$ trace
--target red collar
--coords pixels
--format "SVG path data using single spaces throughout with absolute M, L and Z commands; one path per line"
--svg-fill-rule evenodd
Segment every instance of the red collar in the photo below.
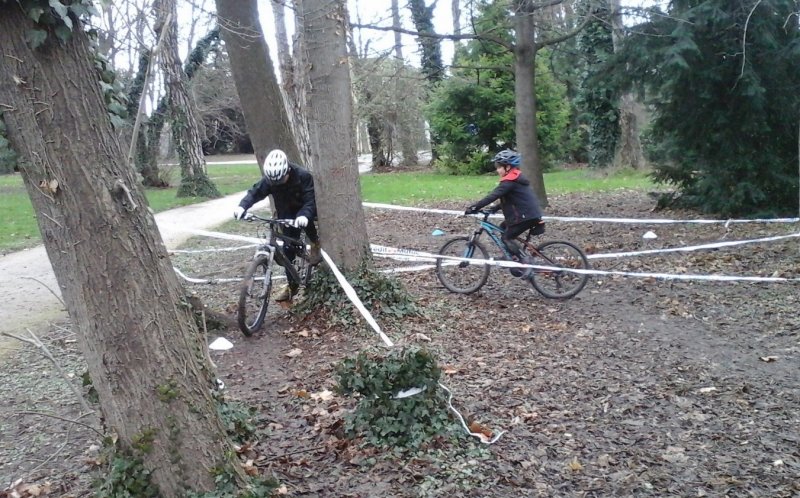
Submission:
M 502 177 L 500 181 L 513 181 L 517 179 L 521 174 L 521 170 L 518 168 L 512 168 L 506 175 Z

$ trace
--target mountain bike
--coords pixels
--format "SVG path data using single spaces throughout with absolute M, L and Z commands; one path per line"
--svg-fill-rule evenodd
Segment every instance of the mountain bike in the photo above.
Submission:
M 521 252 L 527 261 L 543 268 L 510 267 L 509 271 L 516 277 L 524 278 L 543 296 L 554 299 L 567 299 L 575 296 L 583 289 L 589 278 L 588 274 L 566 270 L 588 270 L 590 267 L 584 251 L 572 242 L 556 240 L 548 241 L 536 246 L 530 241 L 533 237 L 544 233 L 544 221 L 526 231 L 527 237 L 515 239 L 521 244 Z M 500 249 L 505 260 L 514 260 L 511 252 L 502 240 L 503 228 L 488 221 L 491 211 L 481 210 L 482 220 L 478 220 L 479 225 L 471 235 L 456 237 L 446 242 L 439 251 L 439 255 L 451 257 L 454 259 L 438 258 L 436 265 L 436 274 L 441 283 L 449 290 L 456 293 L 467 294 L 473 293 L 480 289 L 487 281 L 492 265 L 481 262 L 472 262 L 468 259 L 489 260 L 489 254 L 480 239 L 485 232 L 491 241 Z
M 309 264 L 309 255 L 310 247 L 307 243 L 305 232 L 301 231 L 299 239 L 283 234 L 283 228 L 294 227 L 294 219 L 268 219 L 248 212 L 244 221 L 258 221 L 264 223 L 258 235 L 264 242 L 257 247 L 253 259 L 246 272 L 240 291 L 237 316 L 240 329 L 246 336 L 251 336 L 261 328 L 267 313 L 276 263 L 283 267 L 288 281 L 304 287 L 309 283 L 316 265 Z M 287 249 L 296 255 L 292 262 L 287 254 Z

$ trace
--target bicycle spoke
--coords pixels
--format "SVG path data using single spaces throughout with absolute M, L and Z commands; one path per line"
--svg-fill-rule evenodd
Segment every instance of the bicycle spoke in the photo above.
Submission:
M 589 269 L 588 261 L 582 251 L 576 246 L 568 242 L 552 241 L 541 245 L 535 252 L 534 264 L 547 267 L 564 268 L 565 270 L 534 269 L 530 278 L 530 282 L 536 290 L 546 297 L 559 299 L 569 298 L 578 294 L 583 288 L 588 280 L 588 274 L 566 271 L 568 269 Z
M 485 284 L 490 270 L 489 266 L 479 263 L 473 263 L 469 261 L 459 261 L 450 259 L 438 259 L 436 269 L 437 276 L 441 282 L 448 290 L 458 293 L 471 293 L 476 291 Z M 449 240 L 439 252 L 440 255 L 461 258 L 488 259 L 488 254 L 479 242 L 472 242 L 466 236 Z

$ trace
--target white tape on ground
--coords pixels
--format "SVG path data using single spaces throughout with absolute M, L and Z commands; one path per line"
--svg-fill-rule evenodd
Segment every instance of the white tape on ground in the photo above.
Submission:
M 679 224 L 683 223 L 692 224 L 725 224 L 725 225 L 737 223 L 795 223 L 800 222 L 800 218 L 749 219 L 736 219 L 720 220 L 698 219 L 681 220 L 677 219 L 654 219 L 583 217 L 570 217 L 544 216 L 543 219 L 547 221 L 582 222 L 595 222 L 614 223 L 637 224 Z M 362 206 L 371 208 L 421 212 L 439 214 L 463 215 L 463 211 L 441 209 L 423 208 L 377 203 L 364 202 Z M 502 215 L 496 214 L 490 217 L 502 217 Z M 469 215 L 472 216 L 481 216 L 479 215 Z
M 344 277 L 326 251 L 321 250 L 321 255 L 332 271 L 348 297 L 369 324 L 376 332 L 383 341 L 389 348 L 395 345 L 388 336 L 386 336 L 372 316 L 363 304 L 354 289 Z
M 195 254 L 219 252 L 233 252 L 245 249 L 250 249 L 258 246 L 258 244 L 251 244 L 243 246 L 222 248 L 214 248 L 191 250 L 181 250 L 177 249 L 169 250 L 169 253 L 174 254 Z
M 532 265 L 523 264 L 512 261 L 508 261 L 489 259 L 465 258 L 439 255 L 417 251 L 411 251 L 403 249 L 397 249 L 399 253 L 410 259 L 409 253 L 413 253 L 422 260 L 426 261 L 431 258 L 436 258 L 456 262 L 467 262 L 474 265 L 486 265 L 510 268 L 530 268 L 547 271 L 555 271 L 594 275 L 610 275 L 643 278 L 654 278 L 672 280 L 730 281 L 757 282 L 799 282 L 800 278 L 745 276 L 711 275 L 685 274 L 671 274 L 651 272 L 631 272 L 559 268 L 532 264 Z M 384 254 L 391 254 L 393 248 L 379 245 L 379 250 Z M 431 265 L 421 265 L 421 269 Z
M 676 252 L 688 252 L 726 247 L 730 247 L 748 244 L 776 241 L 800 237 L 800 232 L 793 234 L 755 239 L 722 242 L 705 244 L 701 245 L 659 249 L 613 253 L 607 253 L 587 255 L 587 258 L 594 259 L 615 258 L 653 254 Z

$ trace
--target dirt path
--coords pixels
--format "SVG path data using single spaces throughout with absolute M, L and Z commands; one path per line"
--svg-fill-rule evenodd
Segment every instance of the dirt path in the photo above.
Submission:
M 465 416 L 495 431 L 507 431 L 495 446 L 486 447 L 469 438 L 442 440 L 413 454 L 371 447 L 343 437 L 344 417 L 355 401 L 329 393 L 335 381 L 334 365 L 354 352 L 377 343 L 374 335 L 349 322 L 333 325 L 317 317 L 302 319 L 271 305 L 265 330 L 247 339 L 235 329 L 213 332 L 234 342 L 231 351 L 211 353 L 229 398 L 257 407 L 258 436 L 252 447 L 262 475 L 278 477 L 292 496 L 410 497 L 693 496 L 798 496 L 800 468 L 798 425 L 800 418 L 800 324 L 798 283 L 766 284 L 718 282 L 679 282 L 621 277 L 596 278 L 572 301 L 547 301 L 505 271 L 492 271 L 486 286 L 471 296 L 446 293 L 432 271 L 398 275 L 426 313 L 394 324 L 388 316 L 379 320 L 389 336 L 402 345 L 428 338 L 424 343 L 447 368 L 442 381 L 455 392 L 454 404 Z M 66 418 L 75 418 L 75 400 L 32 347 L 11 354 L 0 374 L 0 413 L 0 478 L 26 477 L 33 482 L 88 482 L 85 452 L 96 436 L 43 419 L 18 415 L 21 410 L 50 410 Z M 800 277 L 800 254 L 794 241 L 691 253 L 592 261 L 598 270 Z M 372 243 L 433 251 L 448 237 L 469 232 L 475 221 L 446 216 L 366 210 L 367 225 Z M 692 213 L 651 213 L 651 200 L 639 192 L 557 196 L 547 214 L 556 216 L 577 215 L 688 218 Z M 586 223 L 550 223 L 545 238 L 573 240 L 596 253 L 641 249 L 645 227 Z M 648 248 L 672 247 L 796 232 L 797 226 L 747 224 L 733 227 L 677 226 L 654 228 L 659 236 Z M 247 250 L 175 254 L 171 261 L 189 277 L 212 278 L 240 276 L 251 253 Z M 190 285 L 211 308 L 234 316 L 236 284 Z M 85 371 L 72 336 L 41 331 L 69 373 Z M 227 241 L 202 238 L 187 242 L 194 249 L 231 246 Z M 230 222 L 224 231 L 252 236 L 253 225 Z M 59 458 L 34 471 L 64 441 L 65 447 Z M 375 259 L 379 267 L 396 266 L 388 260 Z M 446 237 L 433 237 L 434 227 L 446 231 Z

